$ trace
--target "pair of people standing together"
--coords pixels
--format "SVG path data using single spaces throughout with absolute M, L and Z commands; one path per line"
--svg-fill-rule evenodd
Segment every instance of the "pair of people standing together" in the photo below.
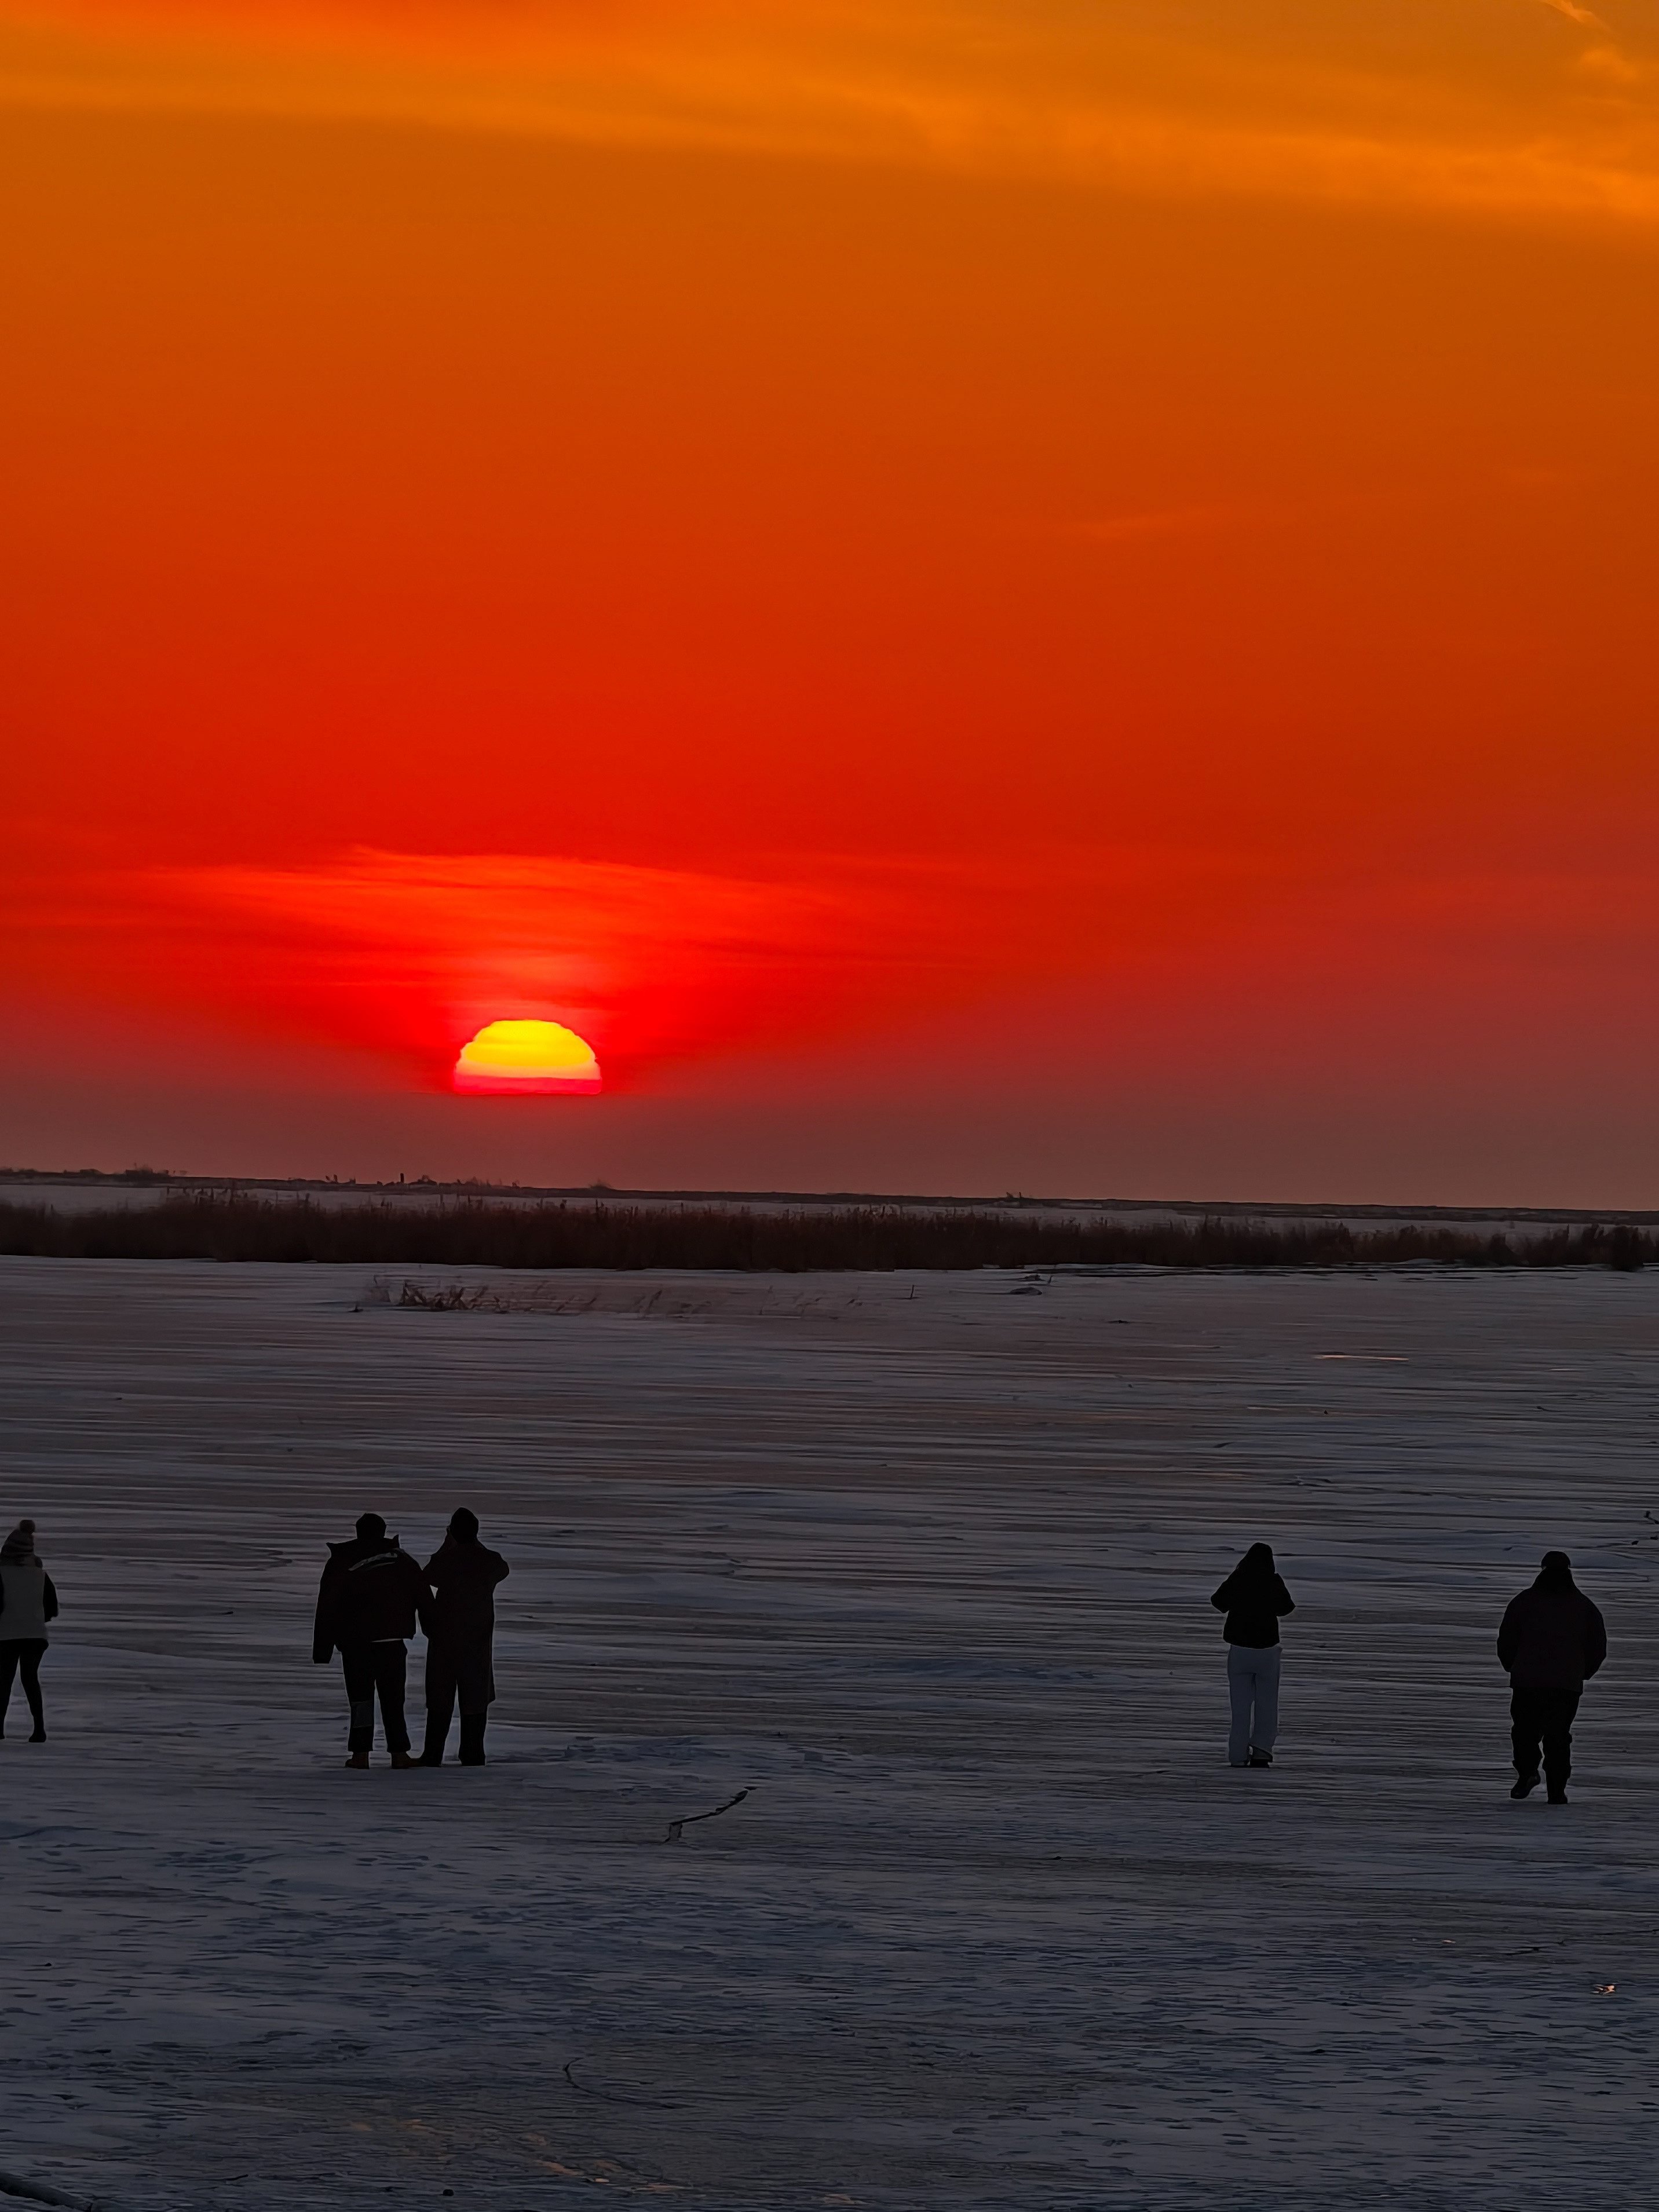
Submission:
M 1598 1671 L 1607 1656 L 1606 1626 L 1598 1607 L 1575 1586 L 1567 1554 L 1555 1550 L 1546 1553 L 1534 1585 L 1510 1601 L 1499 1630 L 1497 1654 L 1511 1680 L 1511 1741 L 1517 1780 L 1510 1795 L 1523 1799 L 1544 1778 L 1550 1803 L 1565 1803 L 1571 1770 L 1571 1728 L 1584 1683 Z M 1231 1709 L 1229 1759 L 1234 1767 L 1269 1767 L 1277 1732 L 1280 1662 L 1279 1621 L 1295 1609 L 1267 1544 L 1255 1543 L 1210 1600 L 1224 1613 Z
M 488 1707 L 495 1696 L 493 1672 L 494 1589 L 509 1571 L 506 1560 L 480 1542 L 477 1516 L 464 1507 L 453 1514 L 443 1544 L 423 1567 L 402 1549 L 380 1516 L 368 1513 L 358 1519 L 354 1540 L 332 1545 L 320 1584 L 313 1638 L 313 1662 L 326 1665 L 339 1650 L 350 1715 L 347 1766 L 368 1768 L 378 1695 L 386 1742 L 393 1768 L 441 1765 L 457 1699 L 460 1709 L 460 1764 L 483 1765 Z M 428 1639 L 425 1680 L 426 1740 L 420 1759 L 412 1758 L 404 1714 L 407 1642 L 419 1626 Z

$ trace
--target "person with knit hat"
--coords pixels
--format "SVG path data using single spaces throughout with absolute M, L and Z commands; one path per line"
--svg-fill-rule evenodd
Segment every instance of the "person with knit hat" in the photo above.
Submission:
M 404 1718 L 406 1640 L 428 1622 L 427 1583 L 415 1558 L 402 1552 L 382 1516 L 370 1513 L 357 1518 L 355 1539 L 329 1545 L 330 1557 L 321 1578 L 313 1635 L 313 1662 L 327 1665 L 337 1647 L 341 1655 L 349 1711 L 347 1766 L 363 1770 L 369 1766 L 377 1692 L 387 1750 L 394 1768 L 411 1768 L 410 1741 Z
M 33 1727 L 29 1741 L 37 1743 L 47 1741 L 39 1671 L 40 1659 L 48 1648 L 47 1625 L 59 1612 L 57 1592 L 34 1548 L 35 1522 L 24 1518 L 0 1544 L 0 1737 L 15 1679 L 20 1670 Z
M 440 1766 L 458 1696 L 460 1713 L 460 1764 L 472 1765 L 485 1764 L 483 1743 L 489 1706 L 496 1696 L 493 1672 L 494 1590 L 510 1571 L 503 1557 L 480 1543 L 477 1516 L 463 1506 L 452 1516 L 444 1542 L 426 1565 L 426 1578 L 432 1593 L 426 1674 L 427 1734 L 421 1765 Z
M 1511 1680 L 1512 1752 L 1517 1778 L 1510 1796 L 1523 1800 L 1540 1781 L 1540 1748 L 1549 1804 L 1565 1804 L 1571 1769 L 1571 1727 L 1585 1682 L 1598 1672 L 1607 1656 L 1605 1621 L 1597 1606 L 1575 1585 L 1567 1553 L 1547 1552 L 1534 1584 L 1511 1601 L 1504 1614 L 1498 1638 L 1498 1656 Z

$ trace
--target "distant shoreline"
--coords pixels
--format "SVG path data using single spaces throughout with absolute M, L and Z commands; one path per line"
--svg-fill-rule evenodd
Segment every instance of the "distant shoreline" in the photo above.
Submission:
M 477 1179 L 360 1182 L 354 1179 L 209 1176 L 151 1169 L 54 1170 L 0 1167 L 0 1203 L 51 1203 L 53 1194 L 123 1196 L 153 1205 L 173 1194 L 250 1195 L 267 1200 L 307 1199 L 342 1205 L 392 1202 L 419 1206 L 455 1199 L 494 1204 L 719 1208 L 737 1211 L 896 1209 L 906 1212 L 1042 1213 L 1080 1219 L 1105 1216 L 1162 1219 L 1482 1226 L 1498 1229 L 1528 1226 L 1659 1228 L 1659 1209 L 1212 1199 L 1036 1196 L 1022 1193 L 978 1195 L 877 1192 L 702 1189 L 492 1183 Z
M 1260 1270 L 1408 1267 L 1486 1270 L 1592 1267 L 1633 1272 L 1659 1260 L 1659 1233 L 1632 1222 L 1349 1220 L 1322 1213 L 1287 1220 L 1245 1212 L 1116 1212 L 1103 1207 L 896 1201 L 796 1205 L 711 1199 L 668 1203 L 619 1194 L 490 1195 L 477 1192 L 362 1191 L 162 1187 L 150 1202 L 55 1206 L 33 1186 L 23 1204 L 0 1188 L 0 1254 L 23 1258 L 241 1261 L 510 1270 L 693 1270 L 760 1273 L 1226 1267 Z

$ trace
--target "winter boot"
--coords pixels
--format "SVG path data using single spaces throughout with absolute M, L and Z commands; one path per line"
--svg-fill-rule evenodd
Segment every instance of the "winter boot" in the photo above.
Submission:
M 461 1717 L 459 1761 L 463 1765 L 479 1765 L 486 1763 L 483 1742 L 488 1716 L 482 1715 Z
M 365 1749 L 351 1751 L 345 1764 L 348 1768 L 367 1771 L 370 1763 L 368 1752 Z
M 406 1748 L 391 1753 L 390 1765 L 395 1770 L 404 1770 L 414 1768 L 418 1763 L 410 1754 L 410 1749 Z
M 1565 1784 L 1551 1783 L 1547 1790 L 1547 1802 L 1551 1804 L 1565 1804 L 1569 1802 Z
M 1517 1801 L 1526 1798 L 1537 1785 L 1540 1778 L 1540 1773 L 1534 1772 L 1528 1775 L 1521 1775 L 1510 1792 L 1511 1798 Z

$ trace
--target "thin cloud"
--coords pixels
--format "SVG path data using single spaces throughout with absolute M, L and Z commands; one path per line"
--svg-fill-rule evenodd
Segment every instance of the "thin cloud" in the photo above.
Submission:
M 39 977 L 64 1005 L 141 996 L 161 976 L 169 1021 L 190 1017 L 213 1031 L 366 1054 L 420 1086 L 446 1088 L 459 1046 L 490 1019 L 550 1019 L 576 1029 L 623 1090 L 734 1052 L 782 1049 L 890 1030 L 1143 957 L 1150 931 L 1170 951 L 1200 939 L 1274 878 L 1272 867 L 1203 850 L 1129 848 L 985 860 L 811 860 L 770 879 L 501 853 L 457 856 L 361 850 L 311 866 L 182 866 L 8 886 L 0 901 L 29 922 Z
M 1081 15 L 1053 0 L 899 0 L 880 11 L 767 5 L 558 6 L 291 10 L 276 28 L 270 8 L 203 7 L 214 35 L 179 29 L 187 16 L 88 5 L 88 0 L 0 0 L 0 99 L 50 106 L 173 107 L 381 120 L 623 146 L 684 146 L 822 161 L 907 165 L 1173 194 L 1243 194 L 1328 202 L 1659 222 L 1659 114 L 1609 117 L 1575 99 L 1571 77 L 1491 23 L 1471 51 L 1462 21 L 1448 25 L 1443 50 L 1394 71 L 1377 59 L 1365 8 L 1328 16 L 1316 44 L 1280 37 L 1249 13 L 1215 1 L 1183 13 L 1178 30 L 1147 24 L 1133 11 Z M 1610 34 L 1578 0 L 1543 0 L 1573 24 Z
M 933 1003 L 980 987 L 1007 952 L 1006 932 L 964 937 L 962 912 L 996 900 L 958 870 L 845 864 L 774 881 L 614 863 L 512 854 L 435 855 L 362 849 L 312 867 L 201 866 L 139 871 L 121 886 L 129 942 L 161 935 L 185 995 L 278 1029 L 379 1054 L 444 1083 L 459 1046 L 490 1019 L 545 1019 L 574 1025 L 625 1086 L 663 1066 L 865 1024 L 920 998 Z

